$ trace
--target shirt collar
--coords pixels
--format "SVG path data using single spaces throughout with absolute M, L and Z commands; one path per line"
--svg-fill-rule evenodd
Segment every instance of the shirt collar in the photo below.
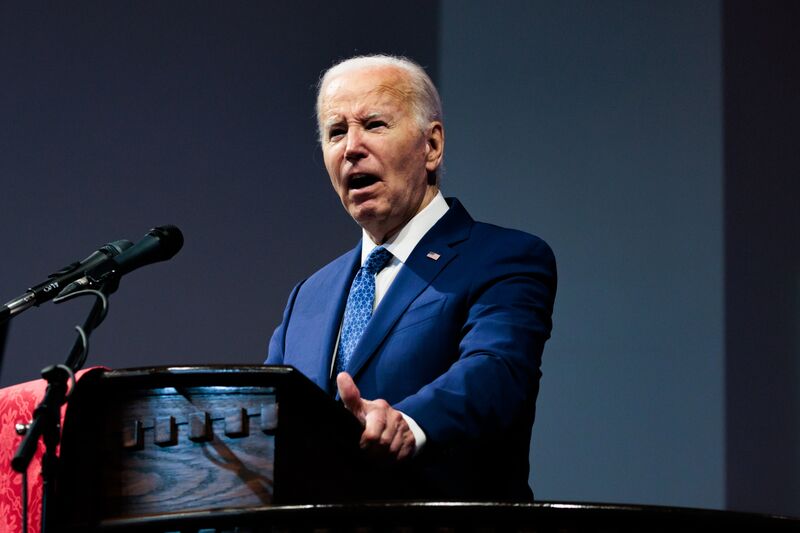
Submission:
M 449 207 L 440 190 L 431 202 L 421 211 L 417 214 L 394 236 L 388 240 L 383 245 L 390 253 L 402 263 L 405 263 L 413 250 L 424 236 L 447 211 Z M 366 231 L 362 229 L 362 241 L 361 262 L 362 266 L 372 250 L 377 246 L 371 239 Z

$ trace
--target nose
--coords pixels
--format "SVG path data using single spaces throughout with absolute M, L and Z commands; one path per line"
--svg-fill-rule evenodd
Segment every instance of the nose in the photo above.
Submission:
M 365 158 L 367 154 L 363 141 L 363 133 L 360 128 L 352 127 L 348 129 L 345 150 L 345 157 L 348 161 L 353 162 Z

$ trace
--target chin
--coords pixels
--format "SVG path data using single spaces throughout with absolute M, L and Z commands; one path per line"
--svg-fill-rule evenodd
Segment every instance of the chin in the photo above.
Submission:
M 367 231 L 373 239 L 379 238 L 385 229 L 387 217 L 373 211 L 361 211 L 356 214 L 351 214 L 352 217 L 359 226 Z
M 353 219 L 360 224 L 370 222 L 382 218 L 382 212 L 384 211 L 378 203 L 373 201 L 368 201 L 354 206 L 352 204 L 348 210 Z
M 358 211 L 356 212 L 351 212 L 351 216 L 355 222 L 356 222 L 361 226 L 369 226 L 373 224 L 379 217 L 375 213 L 371 212 Z

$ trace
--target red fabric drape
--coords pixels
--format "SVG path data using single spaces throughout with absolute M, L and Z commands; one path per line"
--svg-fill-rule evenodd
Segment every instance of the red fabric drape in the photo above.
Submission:
M 0 533 L 19 533 L 22 529 L 22 475 L 12 470 L 10 463 L 22 438 L 15 432 L 15 424 L 20 423 L 28 423 L 35 408 L 43 397 L 47 383 L 40 379 L 0 389 Z M 39 532 L 41 528 L 42 484 L 41 474 L 41 461 L 44 450 L 44 445 L 40 438 L 38 449 L 28 469 L 28 518 L 29 532 Z M 105 371 L 100 366 L 78 372 L 78 379 L 88 372 Z M 62 420 L 66 408 L 62 408 Z

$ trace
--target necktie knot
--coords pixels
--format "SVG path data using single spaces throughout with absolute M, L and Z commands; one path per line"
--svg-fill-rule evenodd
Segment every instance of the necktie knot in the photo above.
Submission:
M 367 258 L 362 268 L 367 274 L 374 275 L 383 269 L 392 257 L 391 253 L 380 245 L 379 247 L 374 248 Z

